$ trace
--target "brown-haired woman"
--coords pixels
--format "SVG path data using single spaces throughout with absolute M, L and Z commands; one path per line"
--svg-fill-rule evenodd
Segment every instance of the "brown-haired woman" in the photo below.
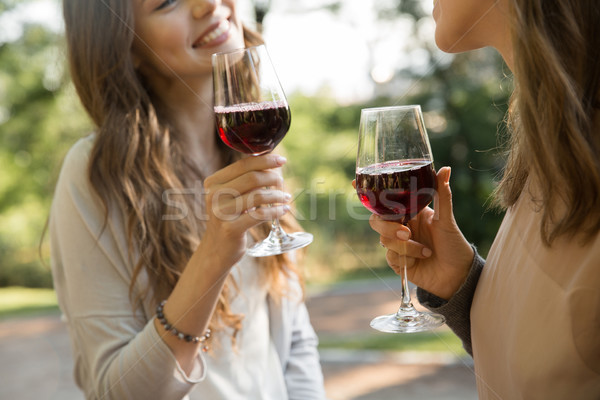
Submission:
M 460 52 L 491 46 L 498 50 L 514 74 L 515 89 L 508 116 L 511 137 L 507 165 L 496 194 L 497 201 L 508 210 L 486 261 L 482 260 L 462 235 L 454 220 L 449 182 L 450 170 L 443 167 L 438 173 L 439 199 L 436 212 L 427 208 L 407 227 L 372 216 L 370 223 L 386 248 L 388 264 L 398 273 L 406 255 L 409 279 L 420 287 L 418 294 L 420 301 L 431 309 L 446 315 L 450 327 L 462 338 L 466 349 L 473 355 L 480 399 L 600 399 L 600 1 L 590 0 L 438 0 L 434 7 L 437 45 L 446 52 Z
M 94 133 L 78 141 L 66 156 L 57 185 L 50 220 L 52 270 L 60 306 L 67 320 L 74 351 L 76 380 L 88 399 L 324 399 L 323 381 L 317 353 L 317 340 L 304 304 L 302 278 L 289 256 L 254 259 L 244 255 L 250 236 L 262 234 L 258 230 L 274 217 L 283 217 L 289 226 L 296 223 L 287 213 L 290 196 L 278 188 L 283 187 L 279 169 L 287 160 L 274 154 L 243 159 L 221 144 L 215 133 L 212 100 L 211 54 L 259 43 L 259 36 L 241 25 L 234 0 L 64 0 L 64 15 L 72 78 L 82 103 L 96 127 Z

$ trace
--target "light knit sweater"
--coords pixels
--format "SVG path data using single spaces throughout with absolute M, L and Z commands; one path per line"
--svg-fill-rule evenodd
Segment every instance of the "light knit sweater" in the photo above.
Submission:
M 208 354 L 198 353 L 192 373 L 186 375 L 154 327 L 154 305 L 150 296 L 134 312 L 129 293 L 133 268 L 128 250 L 123 216 L 112 209 L 105 224 L 103 209 L 87 178 L 87 168 L 93 135 L 78 141 L 66 156 L 57 185 L 50 216 L 51 261 L 54 283 L 59 303 L 69 329 L 75 363 L 75 381 L 89 399 L 196 399 L 225 400 L 248 399 L 297 400 L 325 399 L 323 380 L 317 349 L 317 338 L 302 300 L 298 283 L 291 282 L 298 296 L 275 302 L 268 297 L 266 285 L 261 284 L 260 273 L 253 259 L 244 257 L 233 270 L 241 286 L 241 295 L 232 302 L 234 310 L 245 314 L 240 340 L 240 352 L 233 351 L 225 332 L 220 345 Z M 147 278 L 143 273 L 136 282 L 134 295 L 143 291 L 147 284 Z
M 525 399 L 562 400 L 566 399 L 589 400 L 600 400 L 600 234 L 596 234 L 589 242 L 583 242 L 579 238 L 559 237 L 550 247 L 543 244 L 540 233 L 541 215 L 538 200 L 541 196 L 535 185 L 529 181 L 517 203 L 507 212 L 485 263 L 477 254 L 466 282 L 448 303 L 422 290 L 418 291 L 419 300 L 429 308 L 445 315 L 449 325 L 463 340 L 465 347 L 473 356 L 479 400 L 514 400 Z M 559 208 L 556 213 L 565 212 Z

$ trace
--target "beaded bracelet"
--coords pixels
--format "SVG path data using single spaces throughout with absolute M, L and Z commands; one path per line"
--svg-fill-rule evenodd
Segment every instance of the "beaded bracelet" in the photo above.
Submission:
M 194 343 L 203 342 L 202 351 L 206 352 L 210 349 L 206 343 L 211 335 L 211 330 L 207 329 L 205 333 L 200 337 L 182 333 L 175 328 L 166 318 L 163 311 L 167 300 L 163 300 L 156 308 L 156 315 L 160 323 L 161 323 L 165 330 L 171 333 L 179 339 L 187 342 Z

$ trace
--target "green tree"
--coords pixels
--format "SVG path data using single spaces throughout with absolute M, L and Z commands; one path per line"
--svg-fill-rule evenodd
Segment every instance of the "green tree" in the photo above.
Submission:
M 494 53 L 488 50 L 457 56 L 442 56 L 428 40 L 416 44 L 428 54 L 429 60 L 426 67 L 397 70 L 394 79 L 379 90 L 380 96 L 366 103 L 340 106 L 325 93 L 314 97 L 291 96 L 293 125 L 282 146 L 292 160 L 286 170 L 286 181 L 295 194 L 296 214 L 306 229 L 317 237 L 308 254 L 319 274 L 331 275 L 360 271 L 372 277 L 365 265 L 388 272 L 381 249 L 377 245 L 377 236 L 366 223 L 368 214 L 358 201 L 350 183 L 354 176 L 357 132 L 361 107 L 416 103 L 423 105 L 437 168 L 447 164 L 453 168 L 452 184 L 457 219 L 467 238 L 477 244 L 485 255 L 503 215 L 485 210 L 496 178 L 504 163 L 498 155 L 496 133 L 506 109 L 508 90 L 503 90 L 497 80 L 502 76 L 502 63 Z M 90 131 L 91 127 L 69 81 L 66 69 L 62 34 L 40 25 L 26 24 L 17 38 L 0 42 L 0 189 L 0 285 L 51 286 L 49 270 L 39 260 L 37 247 L 49 212 L 53 189 L 62 159 L 75 140 Z M 413 18 L 415 33 L 425 16 L 418 1 L 395 1 L 379 2 L 382 18 Z M 5 15 L 24 1 L 0 0 L 0 10 Z M 326 8 L 335 14 L 343 5 L 339 2 L 331 2 Z M 390 88 L 407 87 L 411 88 L 393 93 Z
M 62 35 L 42 25 L 27 23 L 22 28 L 22 34 L 16 39 L 0 43 L 0 167 L 0 251 L 2 255 L 0 263 L 0 285 L 51 286 L 49 269 L 40 262 L 38 247 L 47 217 L 53 189 L 61 160 L 74 139 L 84 133 L 88 126 L 86 118 L 80 110 L 72 89 L 66 76 Z M 14 9 L 18 2 L 1 0 L 0 9 Z
M 320 273 L 328 268 L 350 273 L 367 266 L 374 270 L 385 264 L 383 253 L 376 244 L 379 237 L 369 228 L 350 182 L 354 178 L 357 134 L 361 108 L 403 104 L 422 104 L 435 161 L 436 167 L 449 166 L 453 169 L 451 181 L 456 218 L 467 239 L 477 245 L 482 255 L 487 254 L 501 221 L 503 213 L 490 208 L 490 202 L 496 178 L 502 171 L 501 145 L 497 133 L 503 131 L 503 118 L 506 112 L 511 83 L 509 79 L 504 79 L 503 62 L 497 54 L 489 49 L 454 56 L 441 53 L 429 39 L 419 39 L 418 30 L 422 19 L 426 17 L 419 1 L 389 1 L 380 3 L 380 18 L 392 20 L 409 16 L 413 21 L 415 46 L 428 57 L 428 62 L 395 71 L 394 79 L 377 88 L 378 97 L 365 103 L 341 107 L 328 97 L 326 93 L 310 98 L 296 95 L 291 98 L 293 121 L 291 130 L 283 144 L 291 159 L 286 181 L 295 188 L 297 213 L 304 227 L 318 237 L 308 252 Z M 363 275 L 372 277 L 372 273 L 367 270 Z M 336 261 L 331 263 L 333 253 Z

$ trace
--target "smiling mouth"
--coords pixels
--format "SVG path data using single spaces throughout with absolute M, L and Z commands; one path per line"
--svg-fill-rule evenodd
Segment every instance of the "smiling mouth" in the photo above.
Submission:
M 194 49 L 195 48 L 207 45 L 212 41 L 218 38 L 222 35 L 227 33 L 230 28 L 230 24 L 228 20 L 223 20 L 212 30 L 206 33 L 193 44 Z

